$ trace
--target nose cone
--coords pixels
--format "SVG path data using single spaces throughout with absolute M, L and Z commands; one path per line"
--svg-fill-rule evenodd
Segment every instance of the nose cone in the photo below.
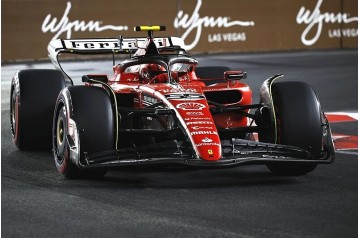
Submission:
M 213 161 L 215 160 L 219 160 L 221 157 L 221 146 L 219 138 L 216 131 L 209 131 L 209 133 L 213 133 L 215 134 L 194 135 L 192 138 L 194 142 L 195 147 L 201 159 Z
M 204 160 L 214 161 L 220 159 L 222 155 L 221 143 L 216 126 L 213 120 L 207 103 L 205 99 L 200 99 L 196 100 L 174 100 L 171 102 L 177 110 L 179 117 L 181 117 L 185 124 L 184 126 L 191 141 L 194 149 L 200 158 Z

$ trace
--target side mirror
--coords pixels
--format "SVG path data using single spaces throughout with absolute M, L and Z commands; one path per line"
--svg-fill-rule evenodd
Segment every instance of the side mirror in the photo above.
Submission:
M 240 80 L 245 79 L 247 78 L 247 74 L 246 72 L 238 71 L 225 71 L 224 74 L 224 79 L 227 81 Z
M 96 81 L 99 81 L 103 83 L 108 83 L 108 79 L 107 75 L 83 75 L 82 78 L 82 82 L 91 83 L 96 83 Z

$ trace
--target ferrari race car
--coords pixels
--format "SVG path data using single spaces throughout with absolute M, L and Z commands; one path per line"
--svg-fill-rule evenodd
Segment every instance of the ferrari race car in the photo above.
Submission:
M 19 150 L 52 149 L 56 166 L 59 172 L 69 178 L 95 176 L 103 176 L 107 170 L 122 166 L 157 165 L 181 165 L 207 168 L 228 167 L 250 164 L 265 164 L 273 174 L 285 175 L 302 175 L 314 170 L 318 164 L 324 164 L 333 162 L 335 155 L 330 126 L 322 110 L 318 99 L 313 89 L 307 83 L 281 81 L 282 74 L 272 76 L 263 82 L 260 88 L 260 98 L 258 103 L 252 103 L 252 92 L 248 85 L 241 81 L 247 77 L 246 72 L 225 67 L 197 67 L 198 61 L 183 49 L 184 42 L 179 37 L 153 37 L 153 32 L 166 29 L 161 26 L 136 26 L 135 31 L 147 31 L 147 37 L 138 38 L 73 39 L 51 41 L 48 47 L 49 56 L 57 70 L 22 70 L 16 73 L 12 80 L 10 117 L 13 140 Z M 113 75 L 91 74 L 82 76 L 83 85 L 75 85 L 60 64 L 58 56 L 63 53 L 80 54 L 91 54 L 108 53 L 113 54 Z M 129 55 L 120 63 L 114 63 L 116 54 Z

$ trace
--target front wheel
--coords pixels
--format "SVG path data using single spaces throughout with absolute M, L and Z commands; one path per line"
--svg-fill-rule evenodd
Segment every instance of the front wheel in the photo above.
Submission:
M 85 154 L 91 155 L 91 154 L 114 149 L 115 141 L 114 131 L 115 127 L 114 120 L 114 115 L 109 97 L 103 89 L 98 87 L 78 86 L 72 86 L 63 90 L 60 95 L 57 102 L 53 123 L 53 149 L 56 167 L 61 174 L 68 178 L 97 178 L 105 175 L 106 169 L 87 170 L 89 169 L 80 169 L 80 164 L 85 164 Z
M 69 145 L 67 141 L 67 137 L 69 134 L 68 128 L 69 128 L 68 122 L 68 118 L 65 106 L 61 106 L 57 113 L 55 120 L 54 129 L 55 131 L 53 140 L 54 146 L 55 164 L 59 172 L 66 177 L 70 178 L 74 178 L 80 172 L 76 165 L 70 160 L 70 150 Z
M 319 158 L 321 154 L 323 137 L 322 132 L 322 113 L 318 99 L 313 89 L 307 84 L 303 82 L 277 82 L 272 85 L 272 95 L 275 115 L 276 129 L 276 143 L 280 144 L 296 146 L 309 151 L 314 158 Z M 279 164 L 268 164 L 267 166 L 272 173 L 280 175 L 287 175 L 294 176 L 307 174 L 315 169 L 317 165 L 315 164 L 295 163 L 283 163 Z

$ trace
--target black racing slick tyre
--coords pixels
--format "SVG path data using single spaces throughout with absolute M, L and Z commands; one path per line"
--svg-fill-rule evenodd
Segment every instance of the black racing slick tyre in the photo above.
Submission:
M 307 84 L 303 82 L 277 82 L 272 85 L 272 94 L 275 114 L 276 128 L 276 143 L 280 144 L 296 146 L 309 151 L 314 158 L 318 158 L 320 156 L 322 149 L 322 120 L 321 122 L 322 113 L 318 99 L 313 89 Z M 272 173 L 279 175 L 296 176 L 303 175 L 312 171 L 316 168 L 316 164 L 292 163 L 280 163 L 278 164 L 268 164 L 267 166 Z
M 50 150 L 52 145 L 51 133 L 52 129 L 52 119 L 55 106 L 56 100 L 60 92 L 65 86 L 65 82 L 63 74 L 60 71 L 47 69 L 33 69 L 29 70 L 22 70 L 17 73 L 12 80 L 11 86 L 10 103 L 10 121 L 12 134 L 14 143 L 19 150 Z
M 98 87 L 82 86 L 72 86 L 63 90 L 57 101 L 53 124 L 53 149 L 56 167 L 61 174 L 68 178 L 98 178 L 104 176 L 107 170 L 103 169 L 92 170 L 80 168 L 80 164 L 85 164 L 85 154 L 90 155 L 94 153 L 113 150 L 115 146 L 115 132 L 114 134 L 115 123 L 113 111 L 109 96 L 104 89 Z M 75 160 L 71 158 L 71 146 L 77 149 L 75 156 Z M 75 124 L 68 125 L 72 120 Z M 78 135 L 74 141 L 74 134 Z M 78 165 L 74 160 L 78 161 Z

